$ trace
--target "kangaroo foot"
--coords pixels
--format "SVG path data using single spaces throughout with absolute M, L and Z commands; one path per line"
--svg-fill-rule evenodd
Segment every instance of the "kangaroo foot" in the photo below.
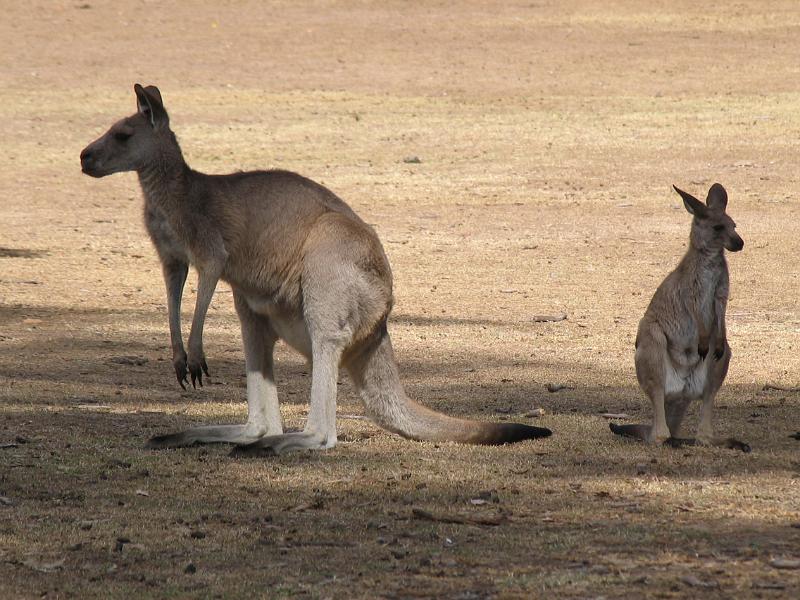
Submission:
M 614 434 L 641 440 L 643 441 L 647 441 L 650 433 L 651 428 L 649 425 L 639 424 L 632 424 L 620 425 L 613 423 L 609 423 L 610 429 Z
M 227 443 L 243 445 L 249 444 L 263 439 L 268 427 L 260 423 L 247 423 L 242 424 L 205 425 L 196 427 L 180 432 L 153 437 L 146 443 L 146 447 L 152 449 L 177 448 L 200 444 L 210 444 Z
M 145 444 L 145 448 L 150 449 L 162 449 L 186 447 L 194 445 L 198 443 L 196 439 L 186 436 L 185 432 L 179 432 L 177 433 L 155 436 L 149 439 Z
M 263 437 L 252 443 L 236 446 L 231 453 L 232 456 L 271 456 L 299 450 L 311 450 L 328 449 L 336 446 L 336 437 L 329 438 L 318 432 L 311 432 L 303 431 Z

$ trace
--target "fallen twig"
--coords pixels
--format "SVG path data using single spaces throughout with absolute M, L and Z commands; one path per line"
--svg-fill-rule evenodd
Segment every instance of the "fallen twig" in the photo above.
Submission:
M 340 419 L 359 420 L 369 420 L 369 417 L 363 416 L 364 415 L 347 414 L 338 415 Z
M 719 586 L 718 582 L 711 580 L 702 580 L 692 575 L 688 575 L 681 578 L 681 580 L 687 585 L 691 587 L 704 588 L 709 589 L 714 588 L 718 588 Z
M 795 558 L 773 558 L 769 563 L 771 567 L 778 569 L 800 569 L 800 560 Z
M 773 568 L 787 570 L 793 570 L 800 569 L 800 560 L 796 559 L 773 558 L 769 563 Z
M 800 387 L 794 387 L 784 386 L 773 384 L 765 384 L 762 389 L 762 391 L 768 391 L 772 390 L 774 391 L 795 392 L 800 392 Z
M 567 319 L 567 314 L 562 314 L 558 315 L 535 315 L 531 318 L 533 322 L 557 322 L 562 321 Z
M 572 387 L 566 385 L 560 384 L 549 383 L 545 385 L 545 387 L 549 393 L 555 393 L 562 390 L 566 390 L 573 389 Z
M 476 525 L 497 526 L 507 522 L 508 518 L 502 515 L 490 516 L 476 516 L 445 514 L 435 514 L 419 508 L 412 508 L 412 515 L 416 518 L 423 520 L 446 523 Z

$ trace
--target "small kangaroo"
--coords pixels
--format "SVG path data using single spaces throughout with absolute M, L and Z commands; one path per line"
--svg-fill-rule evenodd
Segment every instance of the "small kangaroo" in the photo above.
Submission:
M 621 425 L 609 424 L 615 434 L 633 437 L 657 444 L 686 445 L 696 444 L 720 446 L 750 452 L 750 446 L 732 438 L 717 438 L 713 437 L 712 414 L 714 399 L 727 374 L 731 353 L 726 336 L 725 314 L 729 291 L 729 275 L 724 249 L 737 253 L 745 244 L 735 230 L 735 222 L 726 214 L 727 194 L 722 185 L 716 183 L 710 187 L 705 204 L 689 194 L 673 186 L 683 200 L 686 210 L 693 215 L 689 248 L 676 269 L 667 276 L 655 293 L 639 325 L 635 346 L 635 365 L 639 384 L 652 403 L 654 410 L 653 426 L 637 424 Z M 689 403 L 697 399 L 703 399 L 696 439 L 680 439 L 679 431 Z
M 135 84 L 138 112 L 113 124 L 108 132 L 85 148 L 80 156 L 83 173 L 100 178 L 117 172 L 136 171 L 143 191 L 145 224 L 162 263 L 167 292 L 169 324 L 175 373 L 183 388 L 190 378 L 202 386 L 202 374 L 208 375 L 202 340 L 204 320 L 219 278 L 232 286 L 234 305 L 241 323 L 247 378 L 248 419 L 244 425 L 210 425 L 149 439 L 150 448 L 180 447 L 197 443 L 234 443 L 234 453 L 257 455 L 304 449 L 333 448 L 336 444 L 336 402 L 338 369 L 343 365 L 350 375 L 370 415 L 381 426 L 409 439 L 493 445 L 550 436 L 551 430 L 513 423 L 487 423 L 453 418 L 431 410 L 405 397 L 386 326 L 393 301 L 391 268 L 375 231 L 361 220 L 350 207 L 325 187 L 294 173 L 276 170 L 207 175 L 193 170 L 185 163 L 157 87 Z M 312 361 L 312 380 L 309 416 L 304 431 L 284 433 L 273 372 L 273 348 L 279 338 Z M 180 319 L 181 296 L 190 263 L 198 270 L 198 288 L 187 353 L 182 342 Z

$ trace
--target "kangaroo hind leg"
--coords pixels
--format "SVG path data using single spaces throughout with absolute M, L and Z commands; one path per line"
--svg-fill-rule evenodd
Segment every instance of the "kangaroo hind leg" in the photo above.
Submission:
M 198 426 L 181 432 L 159 436 L 150 439 L 147 444 L 148 448 L 164 448 L 188 446 L 196 444 L 219 443 L 246 444 L 256 441 L 266 435 L 276 435 L 282 433 L 282 424 L 273 369 L 273 351 L 277 338 L 270 325 L 269 319 L 253 312 L 247 304 L 246 300 L 238 291 L 234 290 L 234 302 L 241 324 L 247 375 L 248 420 L 245 424 L 215 425 Z
M 681 426 L 692 398 L 686 395 L 667 398 L 665 411 L 667 424 L 670 432 L 670 437 L 665 443 L 670 446 L 677 448 L 687 445 L 694 445 L 694 439 L 680 438 Z
M 684 395 L 682 396 L 668 398 L 666 402 L 665 413 L 667 425 L 669 429 L 672 438 L 678 438 L 685 415 L 691 401 L 690 397 Z
M 731 354 L 726 342 L 722 357 L 718 359 L 712 355 L 707 356 L 705 360 L 708 370 L 705 386 L 702 392 L 702 403 L 700 421 L 696 438 L 681 438 L 677 436 L 677 431 L 670 426 L 673 436 L 669 441 L 670 445 L 677 447 L 703 445 L 739 450 L 746 453 L 752 451 L 749 445 L 734 438 L 715 437 L 713 433 L 712 414 L 714 399 L 726 375 Z
M 311 344 L 312 380 L 309 412 L 306 426 L 302 432 L 264 437 L 253 443 L 235 448 L 232 454 L 250 456 L 277 454 L 296 450 L 333 448 L 337 442 L 336 419 L 337 387 L 339 367 L 344 351 L 352 344 L 355 334 L 361 329 L 371 289 L 361 270 L 352 262 L 344 258 L 352 248 L 348 240 L 333 232 L 328 236 L 313 240 L 317 243 L 306 253 L 303 275 L 303 301 L 304 321 Z
M 726 376 L 731 358 L 731 350 L 728 344 L 724 342 L 722 358 L 717 359 L 713 356 L 706 359 L 709 364 L 706 385 L 703 391 L 701 412 L 696 441 L 700 444 L 739 450 L 746 453 L 751 451 L 749 444 L 733 438 L 714 437 L 712 417 L 714 400 Z
M 636 424 L 618 425 L 611 423 L 610 428 L 613 433 L 642 440 L 651 443 L 662 443 L 670 437 L 670 431 L 667 424 L 665 408 L 665 388 L 666 384 L 665 361 L 667 354 L 667 341 L 661 328 L 656 323 L 642 323 L 638 334 L 635 358 L 636 373 L 640 386 L 652 403 L 654 414 L 654 421 L 652 425 Z
M 310 408 L 306 426 L 302 432 L 293 432 L 276 435 L 267 435 L 253 441 L 243 443 L 232 450 L 232 456 L 270 456 L 298 450 L 323 449 L 335 447 L 337 439 L 335 419 L 336 415 L 336 401 L 338 374 L 338 363 L 343 349 L 332 344 L 315 343 L 312 336 L 312 378 Z

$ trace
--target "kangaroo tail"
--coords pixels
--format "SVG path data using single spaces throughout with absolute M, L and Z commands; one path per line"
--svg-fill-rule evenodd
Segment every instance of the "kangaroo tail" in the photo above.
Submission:
M 548 429 L 513 423 L 495 423 L 458 419 L 432 410 L 408 398 L 402 387 L 390 339 L 384 322 L 374 337 L 345 362 L 368 411 L 375 422 L 384 428 L 407 438 L 419 441 L 452 441 L 469 444 L 488 445 L 498 445 L 549 436 L 553 433 Z

